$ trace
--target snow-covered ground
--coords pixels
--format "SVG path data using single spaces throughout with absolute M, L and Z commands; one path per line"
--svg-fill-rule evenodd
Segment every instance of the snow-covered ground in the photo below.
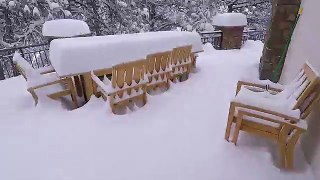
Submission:
M 113 115 L 108 105 L 100 99 L 93 98 L 85 106 L 73 111 L 68 111 L 58 103 L 50 101 L 43 101 L 39 103 L 38 107 L 34 107 L 32 98 L 26 91 L 26 84 L 20 76 L 0 82 L 0 179 L 7 180 L 132 180 L 230 180 L 238 179 L 249 180 L 268 180 L 272 179 L 281 180 L 309 180 L 313 179 L 309 166 L 305 162 L 299 146 L 296 151 L 296 172 L 283 171 L 276 167 L 278 155 L 276 146 L 272 142 L 241 132 L 238 147 L 224 140 L 224 135 L 229 104 L 235 93 L 236 83 L 241 76 L 256 77 L 258 72 L 258 63 L 262 48 L 262 43 L 250 41 L 240 50 L 224 51 L 217 51 L 207 46 L 199 58 L 197 64 L 197 72 L 186 81 L 182 83 L 172 85 L 170 90 L 162 94 L 154 96 L 148 96 L 148 103 L 142 108 L 126 115 Z

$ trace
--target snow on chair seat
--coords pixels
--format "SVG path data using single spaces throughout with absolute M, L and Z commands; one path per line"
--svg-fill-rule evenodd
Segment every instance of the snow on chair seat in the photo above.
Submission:
M 293 167 L 293 158 L 294 148 L 301 134 L 307 130 L 307 124 L 304 119 L 308 116 L 313 108 L 320 98 L 320 82 L 318 73 L 307 61 L 304 65 L 296 77 L 289 85 L 283 86 L 283 89 L 274 89 L 276 94 L 270 93 L 267 87 L 264 91 L 256 90 L 255 88 L 259 88 L 263 89 L 264 84 L 251 83 L 242 81 L 238 82 L 236 97 L 231 101 L 225 137 L 226 140 L 229 140 L 232 122 L 236 124 L 233 137 L 233 141 L 236 145 L 240 130 L 259 135 L 273 140 L 278 143 L 281 159 L 280 166 L 291 169 Z
M 169 65 L 171 57 L 171 51 L 166 51 L 168 52 L 163 52 L 159 53 L 151 54 L 147 56 L 146 67 L 146 74 L 149 82 L 147 88 L 148 92 L 149 91 L 153 90 L 158 87 L 160 88 L 164 87 L 169 90 L 169 81 L 172 70 Z
M 125 63 L 117 65 L 112 68 L 112 76 L 111 81 L 105 76 L 104 71 L 101 70 L 91 74 L 94 84 L 94 90 L 96 95 L 98 95 L 99 91 L 105 100 L 109 100 L 110 105 L 114 114 L 117 114 L 117 109 L 120 108 L 129 107 L 133 103 L 137 104 L 137 101 L 142 101 L 142 106 L 146 104 L 147 98 L 146 93 L 147 79 L 145 76 L 145 69 L 146 61 L 144 60 L 132 61 L 134 62 Z M 103 77 L 102 81 L 99 77 Z
M 192 49 L 192 45 L 187 46 L 179 47 L 173 49 L 172 54 L 171 60 L 172 72 L 172 79 L 175 80 L 180 76 L 184 74 L 187 74 L 191 73 L 193 66 L 191 50 Z
M 14 53 L 13 60 L 15 66 L 27 82 L 27 89 L 31 94 L 37 106 L 39 95 L 44 95 L 49 97 L 53 99 L 57 99 L 64 96 L 70 95 L 75 107 L 78 108 L 78 103 L 76 97 L 75 87 L 71 78 L 60 79 L 51 67 L 46 68 L 42 69 L 33 69 L 31 65 L 17 52 Z

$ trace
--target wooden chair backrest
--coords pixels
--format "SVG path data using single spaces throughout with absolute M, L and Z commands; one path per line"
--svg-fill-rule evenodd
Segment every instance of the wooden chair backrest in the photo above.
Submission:
M 305 119 L 310 113 L 315 104 L 317 103 L 320 97 L 320 92 L 319 75 L 317 71 L 308 63 L 305 63 L 299 74 L 303 76 L 296 78 L 298 79 L 297 83 L 298 83 L 297 89 L 295 90 L 291 96 L 292 97 L 296 99 L 296 103 L 294 107 L 294 109 L 300 109 L 301 113 L 301 119 Z
M 147 56 L 146 68 L 146 72 L 147 74 L 156 75 L 162 70 L 162 71 L 166 71 L 169 67 L 170 60 L 171 58 L 171 51 L 166 51 L 168 52 L 164 52 L 153 54 L 151 54 Z
M 24 78 L 26 80 L 27 80 L 27 76 L 25 70 L 16 62 L 14 62 L 14 65 L 15 67 L 18 71 Z
M 35 71 L 31 65 L 17 52 L 15 52 L 13 57 L 13 61 L 16 68 L 21 74 L 25 79 L 26 80 L 28 80 L 28 78 L 36 78 L 40 76 L 41 76 L 41 74 Z
M 172 52 L 171 63 L 173 65 L 182 64 L 180 63 L 186 62 L 191 58 L 192 50 L 192 45 L 187 45 L 189 46 L 185 46 L 174 48 Z
M 134 80 L 137 84 L 140 82 L 144 80 L 145 68 L 146 64 L 146 60 L 139 60 L 135 61 L 117 65 L 112 68 L 112 80 L 111 80 L 113 89 L 114 88 L 122 88 L 126 84 L 129 86 L 131 86 Z

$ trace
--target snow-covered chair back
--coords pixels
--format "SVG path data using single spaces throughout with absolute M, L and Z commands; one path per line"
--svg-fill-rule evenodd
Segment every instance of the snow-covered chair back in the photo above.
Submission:
M 174 48 L 172 52 L 171 63 L 173 75 L 174 76 L 180 75 L 184 73 L 190 73 L 192 68 L 192 56 L 191 58 L 192 52 L 192 45 L 187 45 L 189 46 L 185 46 Z
M 157 87 L 161 87 L 166 86 L 164 87 L 169 88 L 169 81 L 172 70 L 170 66 L 171 54 L 173 53 L 170 51 L 166 51 L 168 52 L 164 52 L 153 54 L 151 54 L 147 56 L 146 69 L 146 74 L 148 78 L 149 82 L 148 86 L 148 90 L 153 89 Z
M 294 109 L 299 109 L 301 113 L 301 119 L 305 119 L 309 114 L 314 106 L 318 101 L 320 97 L 320 92 L 319 75 L 317 71 L 312 67 L 312 65 L 307 62 L 304 65 L 297 78 L 295 85 L 293 89 L 294 89 L 288 98 L 291 99 L 295 99 L 296 101 L 295 106 L 294 104 Z
M 106 101 L 109 96 L 110 106 L 115 114 L 115 109 L 119 106 L 128 106 L 132 102 L 136 100 L 142 100 L 144 106 L 147 99 L 146 95 L 147 77 L 145 77 L 145 72 L 146 60 L 132 61 L 134 62 L 125 63 L 117 65 L 112 68 L 112 78 L 110 82 L 104 73 L 105 71 L 101 70 L 91 74 L 94 84 L 94 92 L 101 92 Z M 103 80 L 97 77 L 103 77 Z
M 31 79 L 33 79 L 40 78 L 41 74 L 36 71 L 35 70 L 18 52 L 15 52 L 13 57 L 13 61 L 17 69 L 26 80 Z
M 289 102 L 293 102 L 290 104 L 292 105 L 292 109 L 299 109 L 301 113 L 301 119 L 305 119 L 308 115 L 313 107 L 314 104 L 318 101 L 319 97 L 319 93 L 320 89 L 319 84 L 319 75 L 317 71 L 307 62 L 303 66 L 294 80 L 288 85 L 286 87 L 281 93 L 279 93 L 280 96 L 284 96 Z

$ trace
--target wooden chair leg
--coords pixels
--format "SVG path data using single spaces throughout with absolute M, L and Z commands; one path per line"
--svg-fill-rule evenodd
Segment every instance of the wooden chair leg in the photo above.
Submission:
M 82 98 L 83 94 L 82 88 L 83 90 L 79 76 L 74 76 L 75 88 L 76 86 L 77 94 L 80 98 L 81 96 Z
M 287 168 L 289 169 L 293 169 L 294 167 L 294 152 L 296 144 L 299 139 L 301 134 L 302 134 L 302 132 L 296 129 L 291 132 L 292 133 L 293 133 L 286 146 L 286 152 L 287 164 Z
M 238 138 L 240 131 L 241 126 L 243 117 L 243 114 L 240 112 L 239 111 L 236 123 L 236 125 L 233 137 L 233 141 L 234 145 L 237 145 Z
M 286 164 L 287 160 L 286 159 L 286 154 L 287 142 L 286 144 L 288 137 L 288 135 L 290 131 L 292 128 L 287 125 L 285 125 L 281 128 L 278 140 L 278 144 L 280 157 L 280 166 L 281 168 L 285 168 L 287 167 Z
M 143 104 L 144 106 L 147 102 L 147 97 L 146 93 L 147 95 L 146 91 L 143 95 L 142 101 L 143 99 Z
M 289 147 L 286 148 L 286 167 L 289 169 L 293 169 L 294 165 L 294 147 L 289 146 Z
M 71 93 L 71 98 L 74 104 L 75 108 L 78 108 L 79 106 L 78 102 L 77 97 L 74 93 Z
M 231 129 L 232 124 L 234 116 L 235 108 L 234 104 L 231 102 L 230 105 L 228 118 L 226 130 L 225 134 L 225 138 L 228 142 L 229 140 Z
M 77 99 L 77 94 L 76 89 L 71 78 L 69 78 L 68 81 L 68 86 L 70 90 L 71 94 L 70 93 L 71 97 L 71 98 L 74 104 L 75 108 L 78 108 L 79 106 Z
M 35 107 L 38 103 L 38 97 L 35 92 L 34 89 L 31 88 L 27 90 L 32 96 L 35 102 Z
M 286 168 L 286 145 L 284 143 L 280 143 L 278 144 L 280 159 L 280 167 L 282 168 Z

